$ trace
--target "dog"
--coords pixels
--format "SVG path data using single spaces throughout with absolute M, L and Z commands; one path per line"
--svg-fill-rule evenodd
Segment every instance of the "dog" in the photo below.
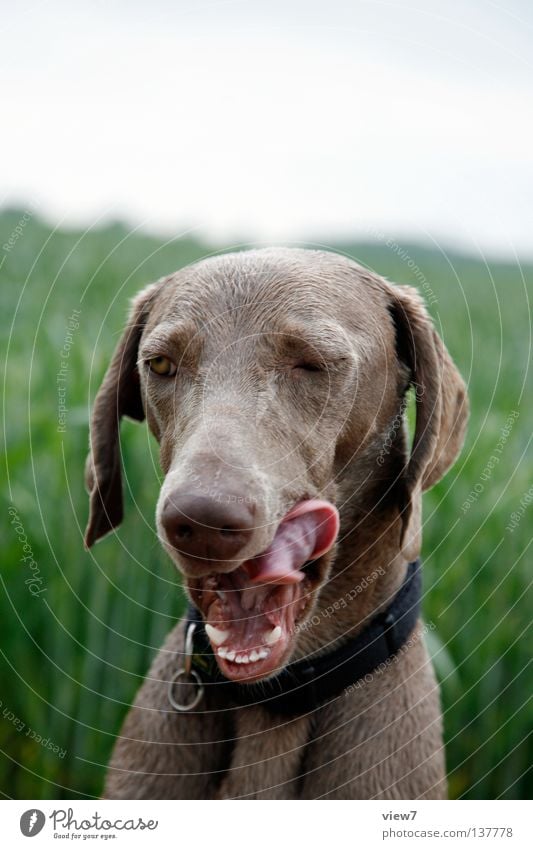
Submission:
M 155 515 L 159 539 L 181 573 L 192 607 L 170 634 L 152 665 L 118 736 L 106 778 L 104 798 L 189 799 L 433 799 L 447 796 L 439 691 L 425 646 L 417 573 L 421 539 L 421 493 L 438 481 L 455 461 L 463 442 L 468 412 L 465 386 L 415 288 L 394 285 L 342 255 L 306 249 L 270 248 L 209 257 L 150 285 L 135 298 L 130 318 L 94 402 L 86 476 L 91 505 L 85 541 L 88 547 L 119 524 L 123 516 L 119 430 L 121 416 L 147 422 L 158 441 L 164 479 Z M 410 396 L 417 411 L 411 446 L 405 411 Z

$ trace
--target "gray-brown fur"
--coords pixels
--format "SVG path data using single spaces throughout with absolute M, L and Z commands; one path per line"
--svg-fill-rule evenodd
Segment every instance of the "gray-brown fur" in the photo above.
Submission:
M 291 645 L 290 660 L 323 650 L 353 634 L 389 603 L 404 578 L 407 563 L 420 553 L 420 495 L 446 472 L 461 449 L 467 417 L 466 389 L 415 289 L 394 286 L 345 258 L 331 253 L 277 248 L 226 255 L 200 262 L 152 285 L 136 298 L 128 325 L 94 404 L 87 475 L 92 504 L 86 540 L 89 545 L 121 521 L 122 514 L 118 436 L 121 414 L 146 420 L 160 442 L 165 491 L 185 482 L 197 488 L 209 485 L 252 493 L 256 512 L 254 533 L 239 557 L 250 557 L 267 547 L 282 516 L 301 498 L 320 497 L 337 504 L 342 520 L 337 546 L 322 559 L 320 578 Z M 443 798 L 446 786 L 438 689 L 419 627 L 401 654 L 367 681 L 311 714 L 291 720 L 272 716 L 261 706 L 228 710 L 214 687 L 209 688 L 202 715 L 174 714 L 167 701 L 167 683 L 179 664 L 184 640 L 182 622 L 168 637 L 147 676 L 117 740 L 106 782 L 106 798 Z M 327 386 L 309 374 L 292 385 L 276 364 L 286 358 L 288 339 L 315 338 L 323 357 L 334 364 L 327 373 Z M 162 335 L 174 332 L 184 374 L 175 389 L 148 385 L 141 361 Z M 417 386 L 417 425 L 410 458 L 404 427 L 392 427 L 409 384 Z M 162 538 L 159 501 L 157 530 L 193 594 L 202 571 L 183 562 Z

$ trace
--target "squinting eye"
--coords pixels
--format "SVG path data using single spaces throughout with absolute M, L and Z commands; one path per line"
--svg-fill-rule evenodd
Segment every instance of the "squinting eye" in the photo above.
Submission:
M 310 362 L 300 362 L 293 365 L 293 370 L 299 371 L 312 372 L 319 372 L 323 370 L 320 365 Z
M 176 365 L 166 357 L 162 356 L 157 356 L 148 360 L 148 364 L 151 371 L 161 376 L 172 376 L 176 373 L 177 369 Z

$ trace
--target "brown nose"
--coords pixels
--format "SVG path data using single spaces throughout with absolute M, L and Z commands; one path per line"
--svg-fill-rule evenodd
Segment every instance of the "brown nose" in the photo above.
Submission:
M 209 561 L 226 561 L 235 559 L 250 539 L 253 527 L 253 508 L 242 499 L 228 494 L 220 495 L 215 498 L 186 492 L 176 491 L 167 498 L 160 518 L 169 542 L 184 556 Z

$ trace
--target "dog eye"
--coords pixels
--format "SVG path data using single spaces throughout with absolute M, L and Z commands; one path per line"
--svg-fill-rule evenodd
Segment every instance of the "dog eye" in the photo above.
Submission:
M 149 359 L 148 363 L 150 370 L 160 376 L 165 376 L 170 377 L 176 374 L 177 368 L 175 364 L 171 360 L 164 356 L 157 356 Z

